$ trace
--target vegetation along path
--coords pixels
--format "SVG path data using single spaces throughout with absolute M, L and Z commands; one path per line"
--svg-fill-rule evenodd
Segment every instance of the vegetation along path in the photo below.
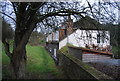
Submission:
M 29 79 L 63 79 L 66 77 L 62 74 L 64 73 L 59 69 L 60 68 L 56 66 L 53 59 L 51 58 L 49 54 L 44 48 L 45 47 L 39 46 L 34 46 L 28 45 L 26 46 L 27 50 L 27 55 L 28 59 L 27 59 L 26 74 L 26 78 Z M 13 78 L 15 77 L 11 76 L 11 73 L 9 69 L 10 69 L 9 66 L 9 58 L 5 55 L 4 48 L 2 53 L 3 57 L 3 78 Z

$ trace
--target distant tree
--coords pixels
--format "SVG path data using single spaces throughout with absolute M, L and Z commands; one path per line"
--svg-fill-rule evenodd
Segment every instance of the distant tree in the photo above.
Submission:
M 42 33 L 37 31 L 33 31 L 29 39 L 29 44 L 34 45 L 44 45 L 45 43 L 41 41 L 45 41 L 45 34 Z
M 120 60 L 120 22 L 119 25 L 118 24 L 116 35 L 117 33 L 117 48 L 116 51 L 117 49 L 116 58 L 119 58 Z
M 3 19 L 2 24 L 2 41 L 5 47 L 5 51 L 8 56 L 10 57 L 12 56 L 9 56 L 11 53 L 7 51 L 10 51 L 9 45 L 9 41 L 11 38 L 12 40 L 14 36 L 14 32 L 10 25 L 5 21 Z
M 13 39 L 14 35 L 14 32 L 10 25 L 11 24 L 9 24 L 5 21 L 3 19 L 2 24 L 2 36 L 3 34 L 2 39 L 3 43 L 4 41 L 7 42 L 6 40 Z

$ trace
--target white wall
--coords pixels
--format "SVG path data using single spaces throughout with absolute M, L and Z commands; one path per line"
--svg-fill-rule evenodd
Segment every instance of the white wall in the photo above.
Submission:
M 54 49 L 54 56 L 57 57 L 56 52 L 58 50 Z
M 46 42 L 51 41 L 52 41 L 52 33 L 53 35 L 53 40 L 55 41 L 59 41 L 59 31 L 55 31 L 57 32 L 53 32 L 46 37 Z
M 103 47 L 107 45 L 110 45 L 110 40 L 110 36 L 108 31 L 105 31 L 106 35 L 105 33 L 106 37 L 109 39 L 108 41 L 105 37 L 105 42 L 104 43 L 100 41 L 100 43 L 97 43 L 97 39 L 93 39 L 96 38 L 97 38 L 98 31 L 96 30 L 91 30 L 85 31 L 87 30 L 81 30 L 79 29 L 75 31 L 75 32 L 68 36 L 68 39 L 66 38 L 59 42 L 59 49 L 60 49 L 67 44 L 67 39 L 69 44 L 70 43 L 74 45 L 74 46 L 81 47 L 85 47 L 85 44 L 94 44 L 100 47 Z M 92 37 L 91 39 L 85 36 L 89 35 L 90 32 Z M 102 31 L 99 31 L 100 34 Z
M 67 45 L 67 38 L 64 39 L 59 42 L 59 49 L 60 49 L 65 46 Z

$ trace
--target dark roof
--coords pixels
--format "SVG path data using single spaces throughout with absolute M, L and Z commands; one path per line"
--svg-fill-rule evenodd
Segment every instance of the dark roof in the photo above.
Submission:
M 87 16 L 86 17 L 82 17 L 81 19 L 74 23 L 74 27 L 77 28 L 81 29 L 82 30 L 107 30 L 106 26 L 105 28 L 104 25 L 101 24 L 94 19 L 90 18 L 92 17 Z

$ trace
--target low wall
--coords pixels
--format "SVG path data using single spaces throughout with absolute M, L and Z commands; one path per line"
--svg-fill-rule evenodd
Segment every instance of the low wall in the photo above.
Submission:
M 59 65 L 63 70 L 65 74 L 66 74 L 69 79 L 94 79 L 100 81 L 98 80 L 102 80 L 106 81 L 106 79 L 112 80 L 112 78 L 104 74 L 92 67 L 87 65 L 87 64 L 84 63 L 80 60 L 74 57 L 72 54 L 59 52 Z

